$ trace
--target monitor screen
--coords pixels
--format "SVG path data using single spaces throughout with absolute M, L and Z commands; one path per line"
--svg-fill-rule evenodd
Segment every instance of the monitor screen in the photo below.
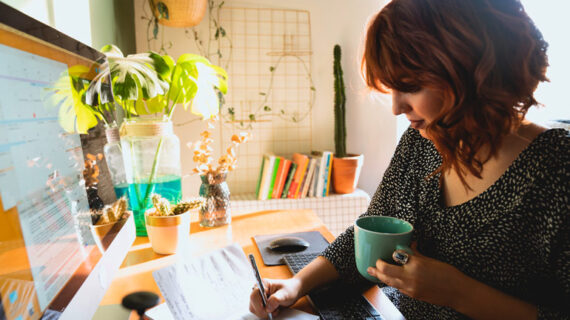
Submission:
M 100 237 L 94 232 L 83 174 L 85 160 L 79 134 L 73 133 L 74 122 L 68 118 L 82 116 L 74 107 L 70 76 L 75 76 L 80 69 L 80 81 L 88 81 L 96 75 L 103 54 L 31 18 L 0 2 L 0 319 L 37 319 L 49 315 L 58 318 L 70 305 L 80 292 L 92 273 L 102 268 L 107 273 L 109 268 L 99 266 L 111 241 L 120 232 L 117 228 L 105 238 L 106 247 L 102 246 Z M 98 304 L 98 300 L 81 301 L 82 304 Z M 100 274 L 95 281 L 105 282 Z M 98 299 L 94 295 L 84 299 Z

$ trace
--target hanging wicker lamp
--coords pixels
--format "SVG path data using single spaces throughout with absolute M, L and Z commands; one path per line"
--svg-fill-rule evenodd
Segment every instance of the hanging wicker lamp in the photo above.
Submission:
M 198 25 L 204 16 L 207 8 L 207 0 L 149 0 L 154 3 L 153 8 L 154 14 L 157 18 L 159 15 L 157 7 L 161 1 L 168 9 L 169 19 L 159 19 L 159 23 L 166 26 L 175 27 L 189 27 Z

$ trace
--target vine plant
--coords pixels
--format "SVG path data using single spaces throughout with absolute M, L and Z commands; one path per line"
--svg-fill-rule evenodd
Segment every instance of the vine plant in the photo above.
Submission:
M 149 0 L 144 3 L 148 3 L 148 7 L 143 3 L 143 11 L 144 15 L 140 18 L 147 21 L 147 30 L 146 34 L 147 46 L 148 50 L 151 50 L 151 41 L 158 40 L 159 26 L 159 19 L 169 19 L 169 11 L 167 5 L 161 1 Z M 160 47 L 157 51 L 162 54 L 167 54 L 167 49 L 170 49 L 172 46 L 172 42 L 165 43 L 164 28 L 161 31 Z M 153 14 L 154 12 L 158 12 L 158 17 Z M 148 8 L 150 10 L 150 15 L 147 11 Z
M 223 119 L 243 129 L 251 129 L 253 123 L 274 117 L 278 117 L 286 121 L 290 121 L 295 123 L 303 121 L 310 113 L 314 104 L 316 93 L 311 73 L 305 61 L 293 52 L 284 51 L 279 56 L 275 64 L 269 67 L 270 79 L 266 90 L 258 93 L 263 98 L 253 112 L 249 113 L 245 119 L 237 119 L 236 114 L 236 107 L 227 105 L 223 94 L 218 91 L 218 97 L 220 101 L 221 115 Z M 291 113 L 284 108 L 277 108 L 270 106 L 269 99 L 273 91 L 273 87 L 276 71 L 286 57 L 292 57 L 301 63 L 309 83 L 309 99 L 304 112 L 295 111 Z M 185 34 L 187 38 L 193 40 L 200 54 L 211 61 L 217 60 L 217 64 L 228 70 L 233 50 L 232 38 L 220 22 L 220 11 L 224 8 L 225 1 L 218 2 L 214 0 L 208 0 L 208 25 L 206 37 L 202 37 L 196 27 L 185 28 Z M 172 47 L 172 41 L 165 42 L 164 29 L 160 30 L 158 24 L 159 19 L 169 19 L 169 9 L 163 1 L 148 0 L 148 6 L 142 7 L 146 15 L 141 18 L 147 21 L 147 42 L 149 49 L 152 41 L 157 40 L 160 31 L 160 47 L 159 52 L 166 54 L 168 49 Z M 221 45 L 224 41 L 228 42 L 228 52 L 222 52 Z M 176 125 L 182 126 L 200 119 L 193 119 L 182 123 Z M 158 16 L 154 16 L 153 12 L 158 12 Z M 150 14 L 147 13 L 150 8 Z

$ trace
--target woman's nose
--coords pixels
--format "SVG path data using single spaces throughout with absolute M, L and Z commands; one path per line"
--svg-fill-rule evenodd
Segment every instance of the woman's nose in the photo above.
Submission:
M 393 101 L 392 107 L 392 111 L 394 115 L 398 115 L 404 113 L 406 113 L 410 108 L 408 104 L 404 101 L 402 93 L 396 90 L 392 90 L 392 103 Z

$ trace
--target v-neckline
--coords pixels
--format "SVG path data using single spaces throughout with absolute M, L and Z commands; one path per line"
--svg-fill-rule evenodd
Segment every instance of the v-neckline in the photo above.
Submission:
M 480 201 L 484 201 L 488 196 L 486 195 L 503 186 L 503 181 L 507 178 L 511 171 L 515 170 L 519 165 L 536 146 L 546 135 L 556 131 L 556 129 L 548 129 L 539 134 L 521 151 L 513 161 L 494 183 L 471 199 L 456 205 L 450 206 L 445 205 L 443 191 L 439 181 L 441 173 L 435 176 L 438 186 L 437 188 L 438 196 L 436 197 L 437 205 L 441 210 L 453 210 L 478 203 Z

